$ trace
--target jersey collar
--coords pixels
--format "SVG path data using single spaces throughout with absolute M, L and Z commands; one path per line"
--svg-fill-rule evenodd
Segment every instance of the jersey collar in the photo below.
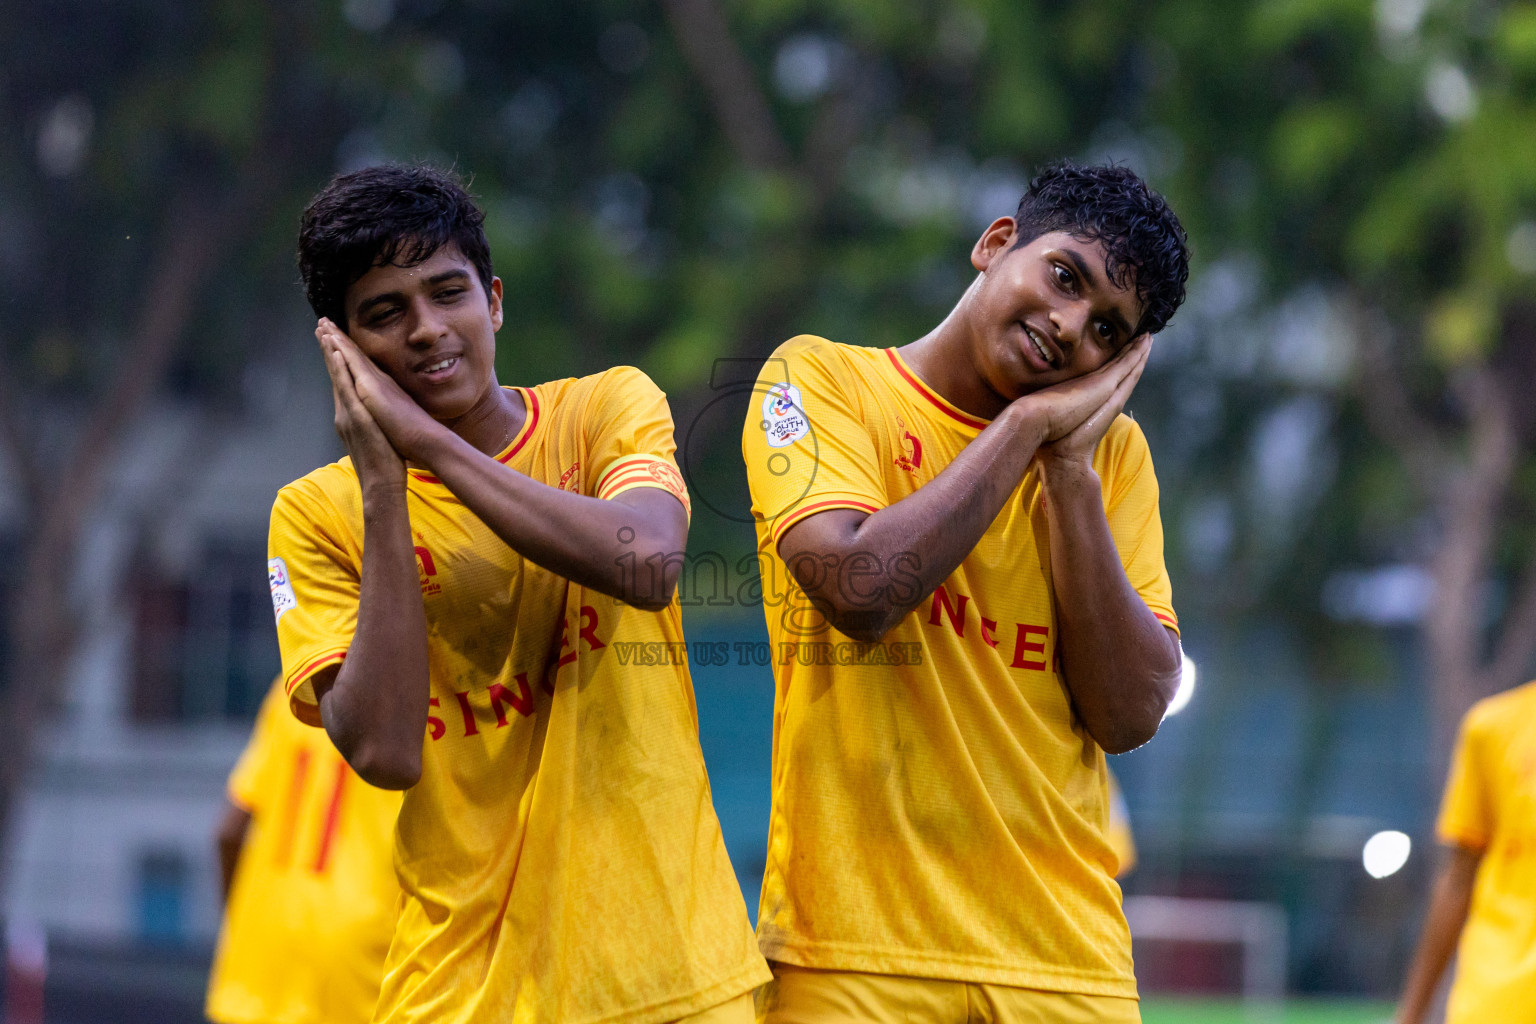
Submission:
M 517 433 L 504 449 L 495 456 L 497 462 L 506 464 L 524 447 L 536 428 L 540 415 L 540 406 L 536 395 L 532 390 L 520 387 L 509 387 L 520 395 L 524 403 L 526 414 L 522 425 Z M 442 480 L 421 470 L 409 469 L 409 473 L 413 480 L 428 484 L 441 485 Z
M 884 350 L 897 375 L 929 405 L 951 424 L 974 434 L 985 428 L 992 421 L 979 418 L 965 412 L 946 400 L 930 387 L 911 369 L 894 348 Z

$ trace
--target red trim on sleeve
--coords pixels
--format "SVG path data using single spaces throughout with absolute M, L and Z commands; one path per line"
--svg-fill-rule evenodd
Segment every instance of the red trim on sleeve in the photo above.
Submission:
M 1436 838 L 1442 845 L 1459 847 L 1472 852 L 1480 853 L 1485 852 L 1488 846 L 1488 840 L 1486 836 L 1476 836 L 1469 832 L 1462 830 L 1447 830 L 1436 826 Z
M 654 479 L 659 479 L 657 474 L 649 468 L 658 465 L 664 467 L 663 473 L 670 472 L 676 474 L 676 469 L 666 459 L 656 455 L 642 453 L 633 455 L 624 456 L 614 461 L 595 485 L 595 494 L 601 497 L 622 479 L 638 473 L 647 475 Z
M 614 498 L 621 492 L 638 487 L 649 487 L 664 490 L 679 500 L 691 518 L 691 505 L 683 479 L 676 467 L 663 457 L 649 454 L 625 456 L 607 470 L 596 486 L 595 497 L 606 500 Z
M 312 675 L 320 668 L 333 661 L 343 661 L 347 654 L 347 650 L 338 651 L 323 655 L 301 668 L 295 675 L 293 681 L 285 685 L 285 695 L 291 697 L 294 691 L 301 683 Z
M 881 510 L 877 507 L 849 499 L 834 499 L 808 505 L 796 510 L 776 526 L 770 535 L 775 544 L 788 528 L 813 513 L 833 508 L 852 508 L 872 514 Z
M 608 478 L 598 492 L 598 497 L 606 497 L 618 488 L 636 480 L 644 480 L 656 483 L 662 483 L 643 466 L 632 470 L 626 469 L 619 474 Z
M 620 491 L 636 483 L 654 486 L 676 494 L 676 488 L 666 480 L 660 479 L 646 471 L 642 471 L 625 475 L 610 481 L 597 496 L 604 499 L 610 498 Z

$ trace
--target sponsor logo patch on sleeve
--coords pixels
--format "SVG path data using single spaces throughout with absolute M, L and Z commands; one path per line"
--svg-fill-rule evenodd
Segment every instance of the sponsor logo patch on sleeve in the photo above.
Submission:
M 786 447 L 807 436 L 810 429 L 808 418 L 803 409 L 801 395 L 797 387 L 784 383 L 778 383 L 770 386 L 763 402 L 763 426 L 769 446 L 775 448 Z
M 291 584 L 285 562 L 282 558 L 271 558 L 268 562 L 269 585 L 276 621 L 280 622 L 282 615 L 287 611 L 297 606 L 297 599 Z

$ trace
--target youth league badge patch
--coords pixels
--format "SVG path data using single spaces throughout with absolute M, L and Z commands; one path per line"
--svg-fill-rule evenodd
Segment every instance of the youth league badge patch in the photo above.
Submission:
M 786 383 L 778 383 L 770 386 L 763 402 L 763 424 L 768 445 L 774 448 L 784 448 L 807 436 L 810 428 L 808 419 L 803 409 L 801 395 L 797 388 Z
M 268 560 L 269 586 L 276 620 L 280 622 L 282 615 L 287 611 L 297 606 L 296 595 L 291 585 L 285 563 L 282 558 L 272 558 Z

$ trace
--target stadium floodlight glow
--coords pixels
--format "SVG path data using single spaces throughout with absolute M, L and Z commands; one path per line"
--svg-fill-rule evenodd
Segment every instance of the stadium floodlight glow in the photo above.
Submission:
M 1185 654 L 1182 658 L 1181 678 L 1177 689 L 1164 715 L 1164 719 L 1176 715 L 1186 707 L 1192 698 L 1195 690 L 1197 675 L 1197 669 L 1195 663 Z
M 1401 831 L 1387 830 L 1372 835 L 1364 845 L 1362 855 L 1363 867 L 1372 878 L 1381 879 L 1396 873 L 1406 864 L 1411 851 L 1411 838 Z

